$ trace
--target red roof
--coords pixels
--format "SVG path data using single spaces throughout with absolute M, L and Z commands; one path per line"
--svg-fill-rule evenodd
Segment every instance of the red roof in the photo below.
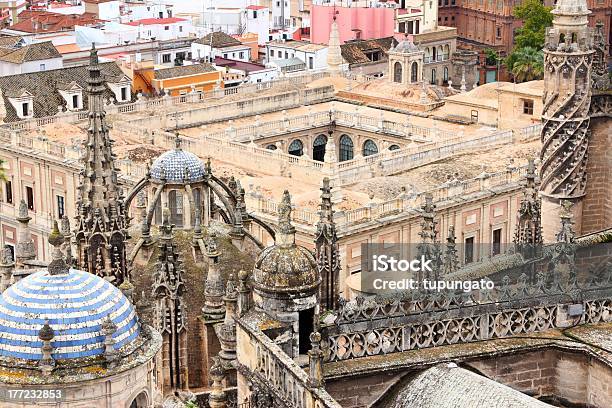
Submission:
M 127 25 L 133 26 L 146 25 L 169 24 L 180 22 L 187 21 L 186 19 L 173 17 L 171 18 L 151 18 L 143 19 L 125 23 Z
M 258 10 L 268 8 L 264 6 L 252 5 L 250 5 L 246 7 L 246 9 L 253 10 Z
M 97 18 L 94 13 L 72 14 L 65 15 L 65 14 L 42 11 L 25 10 L 19 14 L 19 22 L 9 27 L 12 30 L 31 33 L 40 33 L 66 31 L 73 30 L 75 25 L 86 26 L 94 25 L 103 21 Z

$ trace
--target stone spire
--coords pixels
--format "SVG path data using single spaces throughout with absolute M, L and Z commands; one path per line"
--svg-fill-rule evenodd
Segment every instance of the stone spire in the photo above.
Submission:
M 213 363 L 210 369 L 210 376 L 213 382 L 211 391 L 209 395 L 209 399 L 208 403 L 211 408 L 227 408 L 227 398 L 224 391 L 223 386 L 223 380 L 225 377 L 225 370 L 221 361 L 219 357 L 213 357 Z
M 595 52 L 593 56 L 593 68 L 592 72 L 593 84 L 593 88 L 597 90 L 610 90 L 610 78 L 608 72 L 606 43 L 607 44 L 604 31 L 604 26 L 603 22 L 599 21 L 596 24 L 594 34 L 594 39 L 593 43 Z
M 321 341 L 322 337 L 319 332 L 316 331 L 311 333 L 309 337 L 311 344 L 311 348 L 308 352 L 309 362 L 309 385 L 312 387 L 321 387 L 324 385 L 323 368 L 323 352 L 321 348 Z
M 75 261 L 73 257 L 72 250 L 72 235 L 70 223 L 68 216 L 64 215 L 61 220 L 61 226 L 60 231 L 64 238 L 64 253 L 66 262 L 69 266 L 73 266 Z
M 540 173 L 541 183 L 540 190 L 543 196 L 542 213 L 551 219 L 543 221 L 545 226 L 554 225 L 559 213 L 559 200 L 571 199 L 576 203 L 585 195 L 587 179 L 586 169 L 588 154 L 589 135 L 588 130 L 590 122 L 589 113 L 591 102 L 591 76 L 594 50 L 592 34 L 587 25 L 589 12 L 585 0 L 566 0 L 557 2 L 557 6 L 552 12 L 554 16 L 553 27 L 547 30 L 544 51 L 544 65 L 545 69 L 542 119 L 543 125 L 541 134 L 542 146 L 540 154 L 541 164 Z M 548 241 L 553 237 L 554 231 L 545 230 L 544 234 Z M 580 212 L 580 205 L 575 209 Z
M 169 223 L 169 211 L 166 207 L 163 214 L 163 222 L 160 228 L 161 236 L 159 242 L 159 249 L 160 253 L 154 274 L 152 295 L 155 300 L 155 327 L 162 335 L 163 342 L 162 353 L 162 370 L 164 374 L 164 387 L 173 390 L 188 388 L 185 375 L 187 368 L 187 360 L 186 351 L 187 345 L 185 311 L 183 300 L 185 289 L 183 277 L 183 266 L 179 259 L 179 254 L 174 242 L 173 231 L 174 226 Z
M 232 368 L 236 358 L 236 323 L 234 319 L 238 297 L 236 285 L 232 276 L 226 283 L 226 292 L 223 300 L 225 303 L 225 317 L 223 322 L 215 326 L 215 330 L 219 339 L 221 350 L 219 356 L 223 365 L 227 369 Z
M 456 241 L 455 228 L 453 224 L 448 227 L 448 234 L 446 240 L 446 249 L 444 255 L 444 261 L 443 265 L 445 274 L 449 274 L 455 272 L 458 268 L 459 264 L 458 253 L 456 246 Z
M 418 279 L 420 281 L 424 278 L 430 279 L 433 278 L 437 278 L 438 271 L 438 267 L 442 264 L 437 241 L 437 232 L 436 227 L 437 223 L 434 218 L 436 205 L 433 202 L 433 197 L 430 193 L 426 193 L 424 197 L 425 202 L 421 207 L 422 212 L 421 219 L 421 230 L 418 234 L 421 238 L 421 243 L 417 244 L 418 255 L 434 261 L 432 262 L 434 271 L 433 274 L 429 274 L 424 276 L 419 276 Z
M 334 310 L 339 293 L 340 260 L 336 227 L 333 217 L 334 212 L 332 208 L 330 180 L 325 176 L 321 190 L 321 201 L 319 213 L 320 218 L 317 224 L 317 230 L 315 238 L 315 257 L 317 261 L 317 267 L 322 278 L 320 303 L 323 309 L 328 310 Z
M 336 21 L 336 17 L 335 14 L 332 22 L 328 45 L 328 51 L 327 60 L 328 70 L 332 75 L 339 74 L 340 70 L 340 66 L 343 60 L 342 59 L 340 43 L 340 38 L 339 34 L 338 25 Z M 336 12 L 334 8 L 334 13 Z
M 77 264 L 79 268 L 98 275 L 119 286 L 127 276 L 126 248 L 125 243 L 128 237 L 126 215 L 118 173 L 114 163 L 115 157 L 112 151 L 112 141 L 109 135 L 109 127 L 105 118 L 103 95 L 106 90 L 98 61 L 97 51 L 93 45 L 90 55 L 88 89 L 89 127 L 81 159 L 82 167 L 77 204 L 78 213 L 76 229 L 77 253 Z
M 517 246 L 517 250 L 525 256 L 535 255 L 531 251 L 536 246 L 542 244 L 541 207 L 541 201 L 538 195 L 538 189 L 536 183 L 536 172 L 534 160 L 530 159 L 528 165 L 526 180 L 526 185 L 523 191 L 523 197 L 520 204 L 518 216 L 518 220 L 514 236 L 514 242 Z M 531 253 L 524 253 L 527 249 Z
M 218 265 L 220 253 L 217 248 L 216 235 L 212 231 L 206 241 L 208 264 L 208 271 L 205 283 L 205 303 L 202 310 L 207 320 L 218 320 L 224 318 L 225 309 L 223 301 L 224 289 L 220 271 Z
M 36 259 L 36 254 L 34 244 L 29 227 L 29 222 L 31 218 L 28 213 L 28 208 L 25 201 L 21 199 L 18 210 L 18 217 L 15 219 L 19 222 L 18 231 L 18 238 L 15 257 L 16 263 L 18 267 L 23 267 L 24 262 Z

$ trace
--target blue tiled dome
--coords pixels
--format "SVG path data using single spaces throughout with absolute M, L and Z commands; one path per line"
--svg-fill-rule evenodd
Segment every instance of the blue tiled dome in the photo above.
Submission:
M 19 281 L 4 291 L 0 297 L 0 356 L 31 360 L 42 360 L 42 342 L 39 338 L 39 332 L 47 320 L 54 334 L 51 342 L 53 359 L 74 359 L 102 355 L 104 350 L 102 325 L 109 315 L 117 329 L 113 335 L 115 350 L 133 341 L 138 337 L 140 329 L 134 307 L 121 291 L 106 280 L 87 272 L 71 269 L 68 274 L 52 275 L 46 270 L 34 273 Z
M 176 149 L 166 152 L 159 156 L 153 163 L 150 170 L 151 177 L 156 180 L 160 180 L 163 174 L 167 181 L 173 183 L 181 183 L 185 181 L 187 170 L 189 173 L 188 181 L 192 182 L 203 179 L 204 173 L 204 167 L 201 161 L 195 154 L 179 149 Z

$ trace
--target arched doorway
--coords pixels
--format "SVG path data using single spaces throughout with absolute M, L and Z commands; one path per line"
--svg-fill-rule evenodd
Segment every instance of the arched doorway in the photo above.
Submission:
M 411 81 L 412 83 L 416 83 L 418 80 L 418 64 L 416 61 L 412 63 L 411 68 Z
M 129 406 L 129 408 L 148 408 L 149 406 L 147 393 L 145 391 L 141 391 L 134 399 Z
M 368 156 L 379 153 L 378 152 L 378 148 L 374 141 L 373 141 L 369 139 L 364 142 L 363 149 L 363 157 Z
M 340 153 L 339 160 L 342 161 L 352 160 L 354 156 L 354 147 L 352 139 L 347 135 L 342 135 L 340 139 L 340 149 L 339 147 Z
M 393 76 L 394 74 L 394 82 L 399 83 L 403 82 L 402 81 L 402 64 L 399 62 L 395 62 L 393 72 L 394 70 Z
M 433 84 L 435 85 L 437 80 L 436 75 L 437 77 L 436 70 L 437 69 L 432 69 L 431 72 L 431 84 Z
M 175 225 L 178 228 L 182 228 L 184 224 L 183 217 L 183 194 L 177 190 L 173 190 L 168 193 L 168 202 L 170 213 L 170 223 Z
M 288 153 L 291 155 L 298 156 L 302 156 L 303 154 L 303 143 L 298 139 L 296 139 L 291 142 L 288 149 Z
M 325 152 L 325 148 L 327 141 L 327 136 L 323 135 L 318 135 L 315 139 L 313 143 L 313 160 L 320 161 L 324 161 Z

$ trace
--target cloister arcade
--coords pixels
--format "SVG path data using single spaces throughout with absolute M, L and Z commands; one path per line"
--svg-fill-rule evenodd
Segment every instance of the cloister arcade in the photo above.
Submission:
M 333 134 L 337 156 L 336 160 L 342 162 L 362 156 L 369 156 L 387 150 L 396 150 L 411 145 L 411 141 L 391 136 L 367 132 L 358 132 L 351 130 L 338 128 Z M 299 132 L 267 138 L 253 141 L 257 144 L 270 150 L 278 150 L 294 156 L 305 156 L 317 161 L 324 161 L 328 139 L 327 131 L 322 129 L 315 129 L 310 133 Z

